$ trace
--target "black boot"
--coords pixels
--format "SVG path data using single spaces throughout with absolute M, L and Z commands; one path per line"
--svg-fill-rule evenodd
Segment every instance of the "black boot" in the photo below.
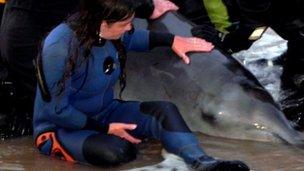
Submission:
M 0 139 L 5 139 L 22 136 L 28 135 L 32 135 L 33 130 L 32 127 L 32 116 L 33 100 L 27 96 L 21 96 L 17 93 L 15 83 L 6 78 L 0 80 L 0 102 L 1 106 L 0 111 Z
M 248 166 L 244 163 L 242 161 L 232 160 L 233 161 L 218 160 L 208 156 L 202 156 L 191 165 L 192 168 L 196 171 L 248 171 L 250 170 Z

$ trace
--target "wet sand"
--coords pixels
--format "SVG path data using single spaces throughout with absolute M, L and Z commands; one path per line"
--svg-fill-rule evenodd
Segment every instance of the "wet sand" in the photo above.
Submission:
M 206 136 L 200 134 L 199 137 L 202 147 L 204 147 L 205 151 L 214 156 L 219 158 L 244 160 L 251 168 L 251 170 L 258 171 L 300 171 L 304 170 L 304 161 L 303 159 L 304 155 L 303 151 L 292 146 L 280 144 L 264 143 L 260 142 L 233 140 Z M 109 168 L 104 168 L 75 164 L 69 164 L 60 160 L 52 158 L 39 154 L 37 150 L 33 146 L 33 142 L 30 136 L 16 139 L 4 141 L 0 143 L 0 170 L 50 170 L 54 171 L 71 170 L 78 171 L 93 170 L 123 170 L 141 167 L 158 163 L 162 161 L 161 153 L 161 145 L 155 141 L 150 141 L 140 146 L 140 151 L 137 159 L 134 161 L 119 167 Z

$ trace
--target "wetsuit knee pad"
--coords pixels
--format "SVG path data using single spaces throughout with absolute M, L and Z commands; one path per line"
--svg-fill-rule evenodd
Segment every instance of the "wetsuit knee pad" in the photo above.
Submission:
M 43 154 L 53 156 L 66 161 L 70 162 L 75 163 L 76 161 L 72 155 L 70 153 L 62 144 L 58 139 L 56 133 L 54 132 L 46 132 L 41 134 L 36 138 L 35 143 L 35 144 L 39 151 Z
M 118 137 L 109 135 L 99 134 L 95 134 L 90 136 L 84 141 L 83 148 L 83 153 L 85 160 L 89 163 L 93 165 L 106 166 L 111 166 L 116 165 L 134 160 L 136 158 L 137 150 L 135 146 L 129 142 Z
M 179 111 L 175 104 L 165 101 L 154 101 L 150 102 L 142 102 L 140 105 L 140 110 L 142 113 L 150 115 L 156 118 L 160 123 L 162 127 L 163 128 L 168 131 L 181 132 L 191 132 L 187 125 L 186 124 Z

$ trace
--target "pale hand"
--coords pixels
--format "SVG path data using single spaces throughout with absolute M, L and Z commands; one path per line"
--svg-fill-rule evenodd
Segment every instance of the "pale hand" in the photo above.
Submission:
M 130 135 L 127 131 L 128 130 L 132 130 L 136 129 L 137 125 L 135 124 L 116 123 L 111 123 L 110 125 L 109 123 L 109 127 L 108 134 L 110 134 L 115 135 L 132 143 L 136 144 L 141 143 L 141 140 L 134 137 Z
M 172 46 L 172 50 L 187 64 L 191 63 L 190 62 L 190 58 L 185 54 L 188 52 L 210 52 L 214 47 L 214 45 L 212 43 L 208 42 L 203 39 L 194 37 L 187 37 L 175 36 L 174 39 Z
M 153 0 L 154 6 L 154 10 L 151 16 L 150 15 L 150 19 L 156 19 L 163 15 L 165 13 L 169 11 L 177 11 L 178 9 L 178 8 L 175 4 L 168 0 Z

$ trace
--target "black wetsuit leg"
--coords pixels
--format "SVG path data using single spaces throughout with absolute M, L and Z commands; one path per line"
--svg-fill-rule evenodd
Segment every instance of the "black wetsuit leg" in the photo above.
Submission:
M 11 0 L 7 2 L 4 11 L 0 33 L 1 64 L 6 67 L 8 74 L 6 80 L 12 83 L 10 86 L 14 89 L 14 97 L 15 99 L 10 113 L 3 113 L 5 120 L 0 124 L 1 130 L 1 134 L 5 137 L 28 135 L 32 134 L 32 111 L 36 85 L 36 81 L 34 69 L 33 60 L 37 55 L 40 44 L 43 38 L 51 28 L 63 21 L 63 20 L 77 2 L 76 0 L 60 1 L 16 0 Z
M 59 130 L 48 132 L 43 133 L 37 136 L 36 141 L 36 146 L 42 154 L 49 155 L 67 161 L 71 162 L 75 162 L 86 163 L 99 166 L 113 166 L 128 162 L 135 159 L 137 152 L 137 148 L 131 143 L 116 136 L 97 132 L 88 130 L 77 130 L 73 131 L 71 130 L 59 129 Z
M 103 134 L 95 134 L 88 137 L 87 138 L 84 143 L 83 148 L 83 153 L 84 157 L 89 164 L 100 166 L 98 165 L 107 166 L 111 166 L 126 163 L 135 159 L 137 154 L 137 148 L 132 144 L 131 143 L 116 136 Z
M 0 2 L 0 24 L 1 26 L 2 17 L 4 9 L 4 4 L 1 4 Z
M 133 123 L 138 125 L 135 130 L 130 131 L 130 134 L 136 137 L 149 137 L 159 139 L 166 150 L 183 158 L 187 164 L 188 164 L 196 170 L 201 171 L 222 171 L 226 170 L 243 171 L 248 171 L 249 169 L 242 161 L 229 161 L 217 160 L 205 154 L 199 144 L 198 140 L 188 127 L 182 117 L 177 107 L 173 103 L 162 101 L 140 102 L 124 102 L 120 101 L 120 103 L 116 109 L 108 116 L 106 116 L 106 123 L 116 122 Z
M 34 98 L 36 82 L 34 71 L 33 60 L 37 53 L 39 43 L 45 30 L 34 23 L 27 11 L 6 8 L 2 23 L 0 36 L 2 40 L 0 44 L 2 60 L 8 71 L 8 75 L 7 79 L 12 82 L 16 99 L 13 107 L 15 111 L 12 113 L 7 113 L 6 116 L 5 126 L 7 129 L 4 134 L 9 134 L 6 136 L 11 136 L 28 135 L 32 134 L 31 117 L 32 119 L 32 109 Z M 13 130 L 13 127 L 18 128 Z

